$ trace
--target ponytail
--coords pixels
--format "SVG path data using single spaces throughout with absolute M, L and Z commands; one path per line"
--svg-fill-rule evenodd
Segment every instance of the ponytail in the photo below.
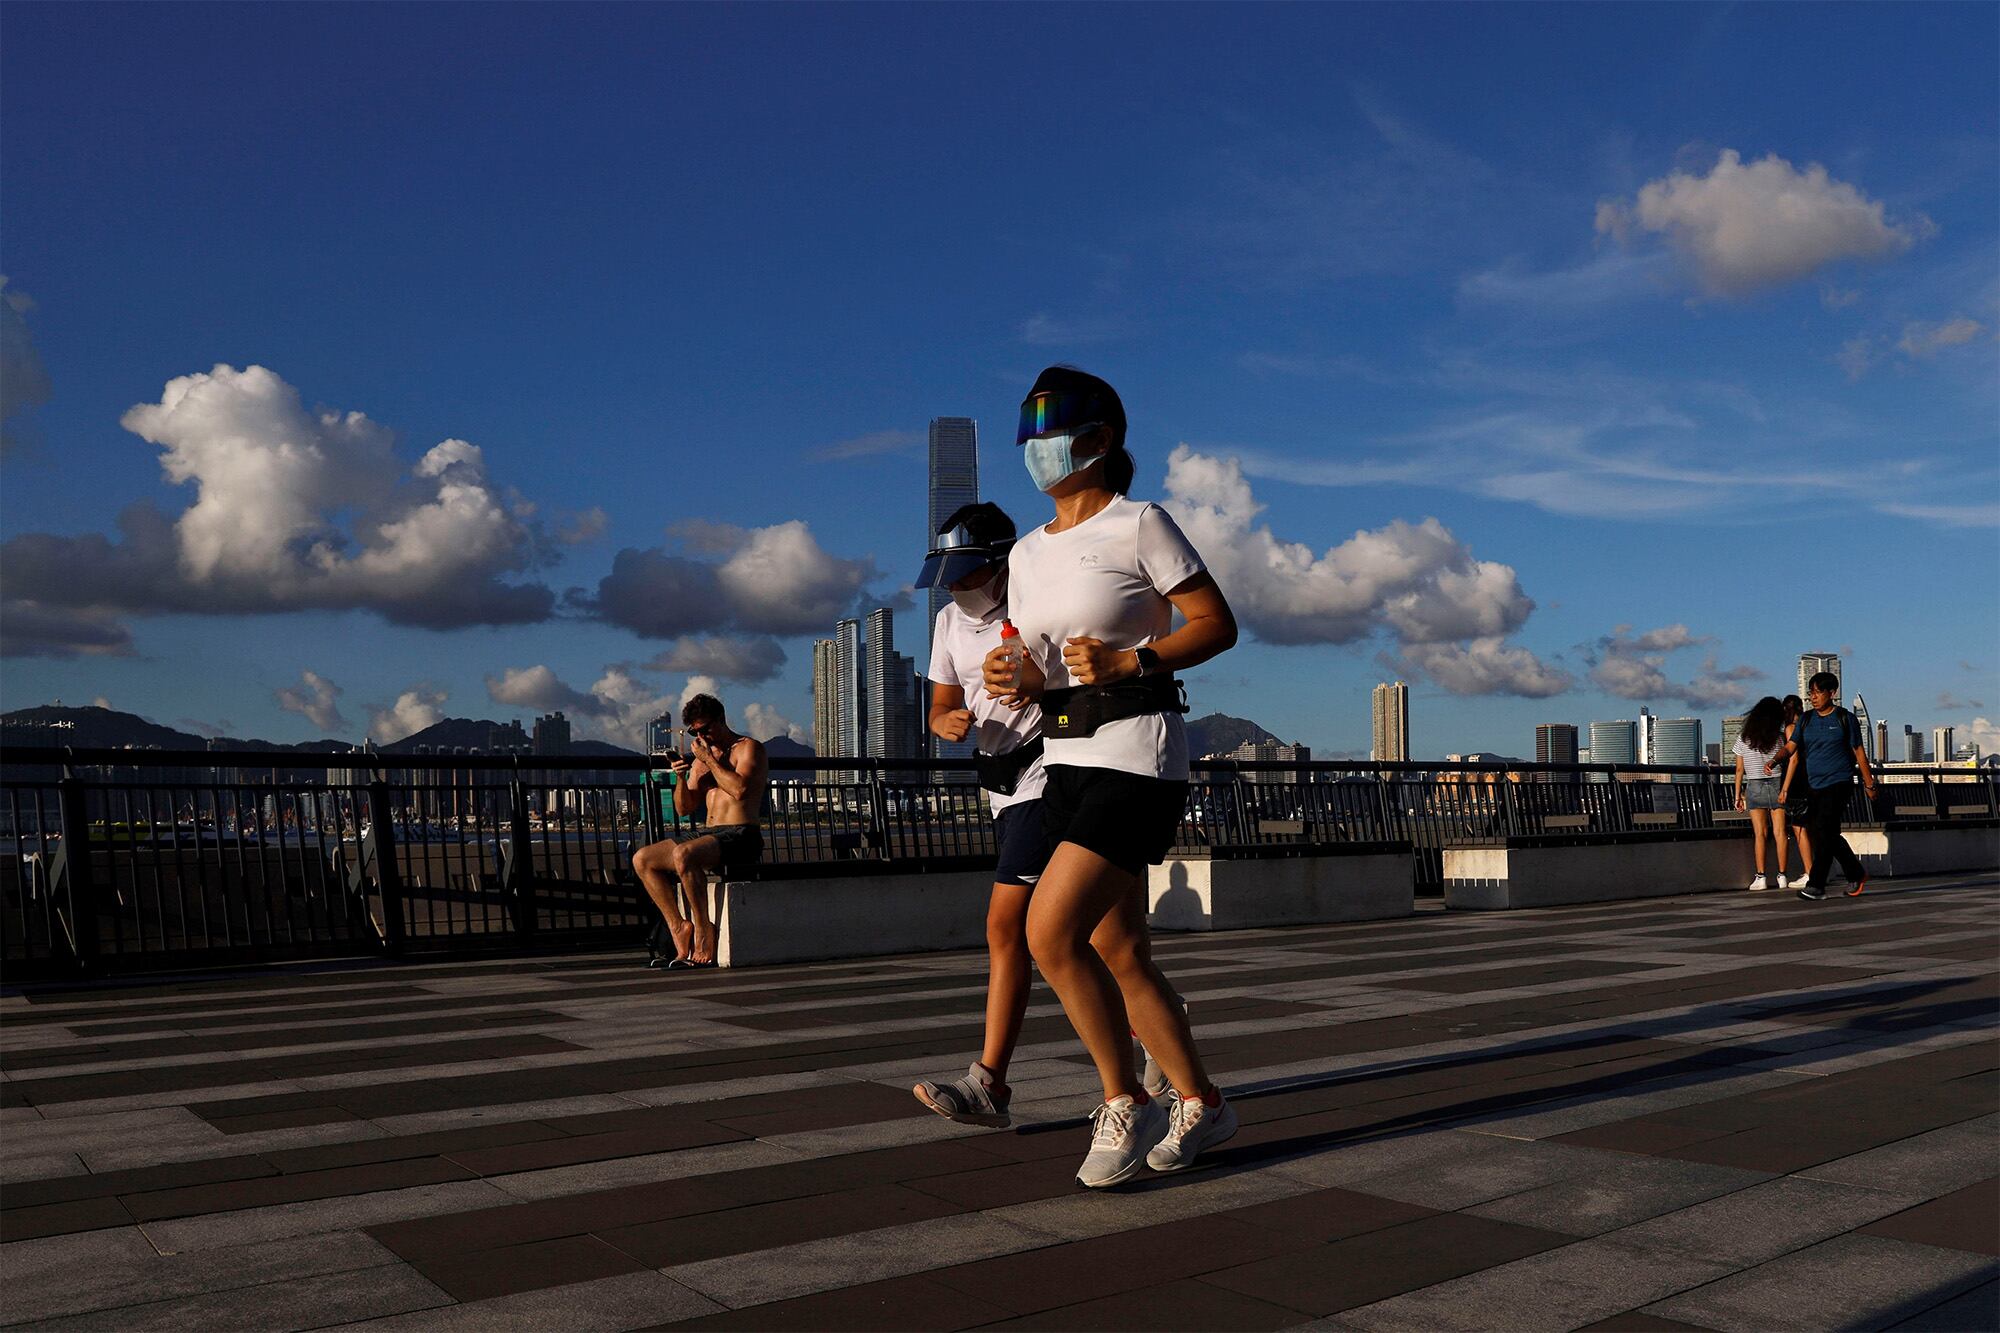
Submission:
M 1107 489 L 1120 496 L 1128 495 L 1135 476 L 1135 462 L 1121 441 L 1107 452 L 1103 465 L 1103 480 Z

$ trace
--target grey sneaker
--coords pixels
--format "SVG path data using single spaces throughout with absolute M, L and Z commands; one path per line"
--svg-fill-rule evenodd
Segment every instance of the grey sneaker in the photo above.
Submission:
M 981 1063 L 974 1062 L 963 1077 L 946 1084 L 922 1081 L 912 1089 L 914 1097 L 933 1111 L 957 1123 L 998 1128 L 1008 1127 L 1011 1123 L 1008 1107 L 1011 1100 L 1011 1090 L 995 1096 L 993 1076 Z
M 1164 1172 L 1182 1169 L 1191 1164 L 1198 1154 L 1233 1137 L 1240 1125 L 1232 1103 L 1225 1100 L 1213 1108 L 1201 1100 L 1177 1099 L 1173 1103 L 1168 1132 L 1147 1155 L 1147 1164 L 1155 1170 Z
M 1077 1183 L 1090 1188 L 1104 1188 L 1121 1183 L 1137 1174 L 1147 1161 L 1147 1155 L 1167 1134 L 1171 1117 L 1158 1100 L 1138 1105 L 1132 1098 L 1122 1096 L 1099 1106 L 1092 1114 L 1093 1136 L 1090 1152 L 1078 1170 Z

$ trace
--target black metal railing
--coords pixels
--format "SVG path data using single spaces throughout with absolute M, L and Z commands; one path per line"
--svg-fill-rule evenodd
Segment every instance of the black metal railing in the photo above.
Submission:
M 645 758 L 560 758 L 519 755 L 309 755 L 286 752 L 93 751 L 13 748 L 0 757 L 0 961 L 14 977 L 45 971 L 134 969 L 370 951 L 391 953 L 630 935 L 651 917 L 631 867 L 632 853 L 651 840 L 698 835 L 701 822 L 676 813 L 665 773 Z M 1592 765 L 1197 762 L 1174 850 L 1180 855 L 1283 856 L 1326 852 L 1344 844 L 1407 842 L 1415 851 L 1419 891 L 1440 891 L 1445 848 L 1501 838 L 1599 839 L 1654 831 L 1745 828 L 1728 771 L 1716 769 Z M 985 794 L 960 771 L 926 761 L 776 759 L 764 819 L 764 873 L 911 873 L 989 864 L 995 851 Z M 1852 825 L 2000 818 L 2000 779 L 1992 768 L 1933 767 L 1890 769 L 1873 804 L 1857 788 L 1847 819 Z

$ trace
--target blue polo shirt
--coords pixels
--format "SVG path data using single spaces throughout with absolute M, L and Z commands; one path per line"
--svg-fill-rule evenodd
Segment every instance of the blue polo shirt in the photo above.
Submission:
M 1825 788 L 1852 781 L 1855 775 L 1854 750 L 1862 744 L 1859 725 L 1852 714 L 1843 709 L 1837 708 L 1824 716 L 1809 708 L 1795 726 L 1793 739 L 1805 764 L 1805 778 L 1812 788 Z

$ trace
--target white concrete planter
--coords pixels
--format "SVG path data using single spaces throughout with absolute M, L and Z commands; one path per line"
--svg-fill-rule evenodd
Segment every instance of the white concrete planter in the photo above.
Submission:
M 1326 856 L 1223 860 L 1170 858 L 1165 864 L 1149 868 L 1149 922 L 1156 930 L 1201 931 L 1383 919 L 1410 915 L 1414 910 L 1415 867 L 1412 852 L 1383 850 Z

